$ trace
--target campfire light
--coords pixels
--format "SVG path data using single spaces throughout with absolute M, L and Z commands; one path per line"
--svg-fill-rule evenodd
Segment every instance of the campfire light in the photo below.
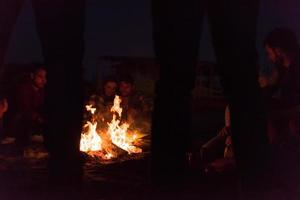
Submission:
M 102 141 L 101 137 L 97 134 L 96 127 L 97 129 L 97 123 L 92 123 L 88 121 L 86 125 L 83 127 L 85 128 L 87 127 L 88 128 L 88 132 L 86 134 L 82 134 L 81 136 L 80 145 L 80 150 L 85 152 L 92 151 L 98 151 L 102 150 Z
M 113 115 L 113 119 L 112 119 L 111 123 L 108 123 L 109 129 L 108 127 L 108 132 L 111 137 L 111 139 L 113 143 L 114 144 L 120 148 L 126 151 L 130 154 L 131 153 L 141 153 L 142 151 L 143 150 L 132 145 L 132 142 L 133 144 L 136 138 L 134 134 L 132 137 L 127 134 L 127 130 L 129 126 L 127 123 L 121 124 L 119 127 L 120 121 L 118 120 L 116 120 L 116 115 Z
M 96 108 L 93 108 L 92 105 L 86 105 L 86 110 L 91 112 L 91 114 L 94 114 L 96 110 Z
M 122 112 L 122 108 L 120 107 L 121 101 L 120 97 L 117 95 L 116 95 L 114 99 L 114 103 L 111 109 L 111 112 L 114 112 L 119 113 L 117 114 L 121 117 Z
M 92 156 L 102 157 L 100 158 L 107 160 L 117 157 L 117 152 L 115 152 L 112 147 L 115 146 L 125 151 L 129 154 L 134 153 L 141 153 L 142 149 L 134 145 L 140 137 L 135 133 L 133 133 L 128 130 L 130 126 L 127 122 L 121 123 L 122 109 L 120 106 L 121 100 L 119 96 L 115 96 L 114 103 L 110 110 L 112 114 L 112 120 L 109 122 L 107 122 L 107 130 L 103 132 L 97 130 L 97 125 L 95 113 L 96 109 L 89 105 L 86 106 L 86 110 L 92 114 L 92 121 L 87 121 L 83 128 L 83 132 L 81 135 L 80 150 L 87 153 Z M 103 118 L 100 119 L 103 121 Z

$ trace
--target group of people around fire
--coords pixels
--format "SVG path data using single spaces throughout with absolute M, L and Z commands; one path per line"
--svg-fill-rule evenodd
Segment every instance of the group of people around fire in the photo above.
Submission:
M 300 143 L 300 50 L 297 38 L 293 32 L 285 28 L 277 28 L 267 35 L 263 44 L 266 54 L 273 66 L 271 73 L 267 74 L 260 73 L 257 80 L 263 94 L 268 116 L 268 134 L 270 144 L 284 147 L 285 145 L 293 143 Z M 11 136 L 15 137 L 17 146 L 21 149 L 26 146 L 31 135 L 43 133 L 43 129 L 46 122 L 44 114 L 45 89 L 47 82 L 47 70 L 41 65 L 35 67 L 15 86 L 14 90 L 9 93 L 11 95 L 0 94 L 0 137 Z M 122 120 L 131 123 L 137 123 L 146 119 L 150 129 L 150 122 L 152 107 L 152 99 L 146 98 L 142 93 L 137 91 L 134 79 L 129 75 L 123 75 L 119 76 L 109 76 L 104 79 L 100 87 L 87 99 L 86 104 L 92 105 L 96 109 L 98 120 L 106 122 L 110 120 L 112 116 L 110 110 L 114 103 L 114 100 L 117 94 L 121 98 Z M 230 107 L 227 105 L 225 113 L 225 126 L 221 129 L 217 135 L 202 146 L 202 153 L 204 154 L 221 146 L 221 157 L 234 159 L 234 150 L 230 133 Z M 5 144 L 5 139 L 1 141 Z
M 5 92 L 0 97 L 0 138 L 2 144 L 15 143 L 17 151 L 22 154 L 23 150 L 29 145 L 32 138 L 40 138 L 44 131 L 47 120 L 44 113 L 45 105 L 47 77 L 47 70 L 41 64 L 33 66 L 27 71 L 21 73 L 21 77 L 9 87 L 11 91 Z M 123 75 L 118 77 L 116 76 L 109 76 L 105 78 L 101 86 L 93 92 L 94 94 L 89 97 L 86 97 L 86 105 L 92 105 L 97 111 L 97 115 L 95 115 L 99 120 L 105 122 L 112 117 L 110 110 L 114 102 L 115 95 L 117 95 L 121 98 L 122 116 L 122 120 L 131 123 L 135 122 L 135 123 L 148 121 L 147 122 L 149 130 L 150 124 L 150 115 L 152 107 L 151 99 L 146 97 L 136 90 L 135 82 L 132 76 L 128 75 Z M 100 122 L 98 126 L 102 126 Z
M 125 121 L 130 124 L 133 124 L 139 126 L 148 125 L 148 129 L 150 129 L 150 125 L 151 111 L 153 106 L 151 98 L 145 96 L 141 91 L 137 91 L 135 81 L 132 76 L 128 75 L 120 75 L 119 77 L 115 76 L 109 76 L 105 78 L 100 88 L 96 90 L 95 94 L 91 95 L 86 104 L 88 105 L 92 105 L 96 110 L 95 116 L 97 121 L 99 122 L 98 127 L 102 125 L 106 126 L 108 122 L 112 120 L 112 114 L 111 109 L 114 103 L 116 96 L 119 96 L 121 101 L 120 106 L 122 109 L 121 120 Z M 144 123 L 142 125 L 137 123 Z

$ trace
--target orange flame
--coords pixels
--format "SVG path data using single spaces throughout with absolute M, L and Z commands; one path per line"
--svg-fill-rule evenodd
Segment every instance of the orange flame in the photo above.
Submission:
M 93 108 L 92 105 L 86 105 L 87 112 L 88 111 L 90 111 L 93 115 L 95 113 L 96 109 L 97 108 Z
M 119 126 L 120 122 L 120 120 L 116 120 L 116 115 L 113 115 L 113 119 L 112 119 L 111 123 L 108 123 L 109 128 L 108 129 L 108 133 L 111 137 L 112 143 L 119 147 L 120 148 L 126 151 L 130 154 L 131 153 L 141 153 L 142 151 L 143 150 L 139 148 L 132 145 L 136 138 L 135 135 L 131 137 L 127 134 L 127 130 L 129 126 L 127 123 L 124 123 Z
M 108 126 L 107 133 L 109 137 L 107 140 L 104 136 L 105 141 L 100 137 L 100 133 L 97 130 L 97 122 L 94 122 L 95 116 L 94 116 L 96 109 L 91 106 L 93 105 L 87 105 L 86 109 L 93 114 L 92 118 L 92 122 L 88 121 L 84 126 L 84 130 L 88 129 L 82 133 L 81 136 L 80 146 L 80 150 L 87 153 L 92 156 L 99 156 L 103 159 L 109 160 L 115 157 L 118 154 L 109 149 L 109 144 L 113 143 L 113 144 L 122 149 L 128 152 L 128 154 L 135 153 L 141 153 L 143 149 L 134 146 L 135 141 L 139 139 L 137 134 L 130 134 L 128 130 L 130 124 L 126 123 L 123 123 L 117 118 L 116 113 L 119 119 L 120 117 L 121 119 L 122 109 L 120 106 L 121 100 L 119 96 L 115 96 L 114 103 L 110 111 L 113 113 L 113 118 L 111 122 L 107 123 Z
M 122 108 L 120 107 L 121 101 L 120 97 L 117 95 L 116 95 L 114 99 L 114 103 L 111 109 L 111 112 L 114 112 L 119 113 L 117 114 L 121 117 L 122 112 Z
M 88 127 L 88 132 L 84 134 L 81 134 L 80 146 L 80 150 L 84 152 L 94 151 L 98 151 L 102 150 L 102 141 L 101 137 L 97 134 L 96 127 L 97 129 L 97 123 L 94 123 L 94 124 L 88 121 L 84 128 Z

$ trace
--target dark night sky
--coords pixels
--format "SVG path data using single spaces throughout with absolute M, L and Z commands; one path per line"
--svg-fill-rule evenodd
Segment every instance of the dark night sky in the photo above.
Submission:
M 89 75 L 95 70 L 97 57 L 103 55 L 126 56 L 153 56 L 151 37 L 150 4 L 150 0 L 137 0 L 123 1 L 119 0 L 109 1 L 87 0 L 88 4 L 87 9 L 86 38 L 86 47 L 85 64 Z M 264 64 L 264 54 L 260 45 L 265 35 L 276 26 L 284 26 L 289 27 L 295 31 L 300 39 L 300 26 L 298 25 L 300 1 L 296 0 L 262 0 L 261 8 L 258 27 L 258 48 L 259 54 L 262 59 Z M 8 53 L 7 62 L 29 62 L 42 60 L 39 41 L 36 33 L 30 1 L 27 0 L 20 16 L 14 33 L 11 39 L 10 47 Z M 204 24 L 204 31 L 201 42 L 200 55 L 200 60 L 214 60 L 214 55 L 212 46 L 210 42 L 210 37 L 206 21 Z

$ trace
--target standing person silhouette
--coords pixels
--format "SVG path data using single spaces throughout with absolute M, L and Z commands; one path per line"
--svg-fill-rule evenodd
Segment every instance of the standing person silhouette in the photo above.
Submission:
M 57 184 L 71 183 L 73 179 L 80 182 L 80 178 L 81 170 L 79 144 L 82 121 L 83 101 L 82 66 L 82 62 L 84 51 L 84 32 L 85 0 L 31 0 L 36 20 L 37 31 L 40 38 L 44 60 L 48 74 L 48 83 L 46 89 L 46 125 L 47 123 L 45 142 L 50 155 L 49 161 L 50 177 Z M 0 0 L 0 11 L 1 15 L 0 22 L 0 66 L 3 65 L 10 38 L 23 4 L 24 0 Z
M 177 186 L 183 181 L 191 117 L 190 105 L 191 101 L 191 92 L 194 87 L 196 73 L 195 69 L 197 61 L 198 51 L 203 15 L 207 12 L 219 71 L 225 95 L 227 96 L 231 112 L 232 135 L 241 183 L 245 195 L 250 199 L 259 194 L 255 190 L 258 179 L 263 171 L 267 157 L 267 143 L 265 114 L 257 78 L 258 74 L 256 52 L 256 28 L 259 5 L 259 0 L 212 0 L 208 1 L 196 0 L 183 1 L 173 0 L 152 0 L 153 37 L 155 54 L 160 67 L 160 76 L 156 86 L 156 96 L 153 113 L 152 136 L 152 143 L 151 176 L 153 184 L 159 187 Z M 178 87 L 173 87 L 175 82 Z

